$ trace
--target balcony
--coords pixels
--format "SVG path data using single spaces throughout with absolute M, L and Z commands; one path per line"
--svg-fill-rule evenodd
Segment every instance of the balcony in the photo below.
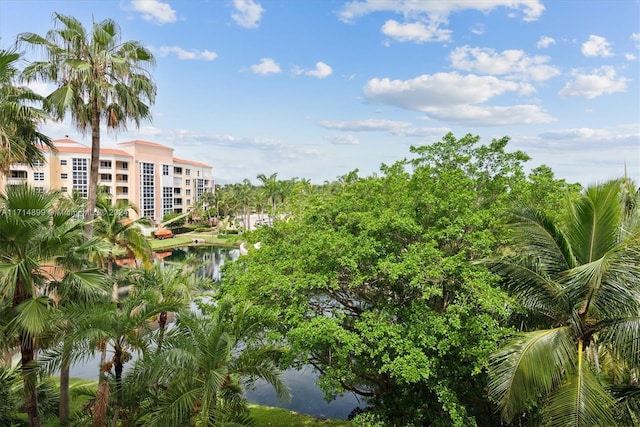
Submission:
M 27 183 L 27 178 L 17 178 L 11 177 L 13 178 L 7 178 L 7 185 L 23 185 Z

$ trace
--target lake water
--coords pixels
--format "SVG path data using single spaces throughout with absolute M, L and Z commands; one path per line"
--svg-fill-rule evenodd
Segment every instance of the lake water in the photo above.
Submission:
M 318 374 L 309 366 L 301 370 L 295 370 L 291 369 L 283 372 L 283 378 L 290 390 L 292 397 L 288 403 L 279 401 L 272 387 L 266 383 L 259 380 L 246 394 L 248 400 L 253 403 L 263 405 L 279 407 L 321 418 L 345 419 L 354 408 L 367 406 L 352 394 L 346 394 L 330 402 L 325 402 L 323 393 L 316 384 Z M 198 273 L 217 280 L 221 279 L 221 269 L 225 262 L 231 262 L 239 257 L 239 251 L 218 247 L 186 247 L 172 250 L 172 254 L 163 258 L 163 262 L 169 263 L 173 261 L 177 261 L 193 256 L 205 262 L 204 267 Z M 91 379 L 97 379 L 99 358 L 97 357 L 83 363 L 72 366 L 70 372 L 72 377 Z M 133 360 L 128 363 L 129 367 Z

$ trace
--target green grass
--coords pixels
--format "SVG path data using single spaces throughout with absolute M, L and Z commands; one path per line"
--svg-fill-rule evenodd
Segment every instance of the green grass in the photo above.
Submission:
M 351 421 L 339 420 L 319 419 L 314 417 L 290 411 L 285 409 L 251 404 L 250 406 L 251 415 L 258 427 L 302 427 L 331 426 L 335 427 L 340 426 L 351 426 Z
M 161 240 L 157 239 L 150 239 L 151 248 L 155 251 L 186 246 L 195 246 L 210 245 L 234 248 L 239 247 L 239 241 L 235 238 L 238 236 L 233 236 L 233 238 L 222 237 L 211 233 L 203 232 L 191 232 L 185 234 L 177 235 L 173 238 Z M 204 240 L 204 243 L 193 244 L 194 239 Z

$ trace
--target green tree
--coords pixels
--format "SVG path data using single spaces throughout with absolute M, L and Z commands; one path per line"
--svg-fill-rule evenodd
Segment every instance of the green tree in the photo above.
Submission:
M 616 425 L 615 414 L 616 402 L 607 389 L 611 382 L 618 385 L 636 384 L 640 357 L 638 350 L 640 323 L 640 228 L 637 221 L 638 211 L 629 211 L 622 196 L 620 180 L 590 187 L 570 207 L 570 216 L 564 223 L 531 207 L 525 207 L 517 212 L 511 225 L 515 240 L 502 259 L 490 263 L 493 270 L 503 276 L 505 285 L 529 316 L 522 318 L 523 330 L 506 343 L 501 350 L 493 355 L 490 371 L 489 394 L 497 402 L 504 420 L 510 422 L 518 415 L 541 408 L 542 424 L 550 426 L 591 426 Z M 623 371 L 616 380 L 605 367 L 612 364 Z
M 258 338 L 261 333 L 261 312 L 247 304 L 234 305 L 224 300 L 215 306 L 202 307 L 204 314 L 185 314 L 178 317 L 176 325 L 167 335 L 163 351 L 140 360 L 130 374 L 132 381 L 143 386 L 136 389 L 138 410 L 145 410 L 144 424 L 162 426 L 195 425 L 200 426 L 251 425 L 246 400 L 243 395 L 244 386 L 258 379 L 263 379 L 273 386 L 279 397 L 288 398 L 288 390 L 280 378 L 276 362 L 283 352 L 281 347 L 262 344 Z M 152 400 L 151 405 L 140 396 Z M 157 385 L 151 388 L 148 384 Z
M 96 276 L 92 273 L 84 274 L 70 269 L 61 259 L 83 243 L 82 223 L 74 220 L 69 215 L 57 215 L 54 210 L 58 195 L 54 192 L 39 193 L 29 186 L 8 187 L 6 194 L 0 196 L 0 207 L 3 213 L 0 218 L 0 304 L 3 319 L 11 319 L 8 326 L 11 330 L 10 336 L 15 337 L 21 353 L 21 371 L 24 383 L 25 401 L 24 407 L 28 415 L 30 426 L 41 426 L 36 389 L 36 354 L 51 333 L 51 321 L 54 310 L 54 299 L 65 292 L 63 285 L 93 288 L 100 287 L 93 280 Z
M 130 119 L 138 126 L 141 120 L 151 117 L 150 105 L 155 101 L 156 89 L 147 67 L 154 64 L 154 58 L 150 51 L 137 41 L 121 41 L 121 32 L 117 23 L 109 19 L 93 23 L 90 34 L 78 19 L 54 12 L 54 29 L 48 31 L 45 37 L 32 33 L 23 33 L 18 36 L 19 42 L 35 48 L 43 48 L 48 60 L 33 62 L 24 69 L 23 75 L 28 81 L 37 79 L 53 83 L 58 86 L 46 99 L 45 107 L 54 118 L 62 120 L 69 111 L 73 123 L 82 133 L 90 130 L 92 142 L 87 212 L 92 215 L 97 201 L 101 121 L 110 129 L 124 129 Z M 91 234 L 92 229 L 90 224 L 86 230 Z
M 280 321 L 276 329 L 292 348 L 293 363 L 310 363 L 321 373 L 320 384 L 329 397 L 349 391 L 361 395 L 372 407 L 368 410 L 389 425 L 494 425 L 497 421 L 485 396 L 486 364 L 506 331 L 503 327 L 507 313 L 504 294 L 496 287 L 497 277 L 473 261 L 489 255 L 503 242 L 504 234 L 500 231 L 501 213 L 508 208 L 513 193 L 525 178 L 521 164 L 529 158 L 522 152 L 506 152 L 507 137 L 481 146 L 478 138 L 468 135 L 457 140 L 451 133 L 441 141 L 429 146 L 412 148 L 415 159 L 382 166 L 380 176 L 360 178 L 355 171 L 343 177 L 341 185 L 330 185 L 331 190 L 298 195 L 282 209 L 287 212 L 286 221 L 277 222 L 273 228 L 263 228 L 247 238 L 263 242 L 260 249 L 226 267 L 220 294 L 251 301 L 273 311 Z
M 0 173 L 4 174 L 9 170 L 9 166 L 14 163 L 24 163 L 32 166 L 37 161 L 45 161 L 44 157 L 41 152 L 41 147 L 46 147 L 55 152 L 55 147 L 47 136 L 38 131 L 38 127 L 47 117 L 43 110 L 36 107 L 33 103 L 42 103 L 44 98 L 25 87 L 17 85 L 16 80 L 18 76 L 16 65 L 20 58 L 20 54 L 14 51 L 0 50 Z

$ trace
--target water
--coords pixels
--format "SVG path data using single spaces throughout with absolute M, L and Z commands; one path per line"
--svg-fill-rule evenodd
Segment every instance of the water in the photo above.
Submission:
M 308 366 L 300 370 L 289 369 L 283 372 L 282 376 L 292 395 L 290 402 L 279 401 L 272 386 L 262 381 L 257 381 L 251 389 L 247 391 L 246 395 L 249 402 L 257 404 L 284 408 L 319 418 L 345 419 L 354 408 L 367 406 L 352 394 L 345 394 L 330 402 L 325 401 L 323 393 L 316 384 L 318 373 L 314 371 L 312 367 Z M 198 273 L 216 280 L 220 280 L 223 263 L 238 259 L 239 251 L 220 247 L 187 247 L 173 249 L 172 254 L 162 258 L 162 262 L 169 263 L 183 260 L 192 257 L 205 263 Z M 91 379 L 97 379 L 99 360 L 97 356 L 83 363 L 72 366 L 69 373 L 73 377 Z M 127 363 L 126 367 L 131 366 L 136 357 L 134 353 L 134 359 Z

